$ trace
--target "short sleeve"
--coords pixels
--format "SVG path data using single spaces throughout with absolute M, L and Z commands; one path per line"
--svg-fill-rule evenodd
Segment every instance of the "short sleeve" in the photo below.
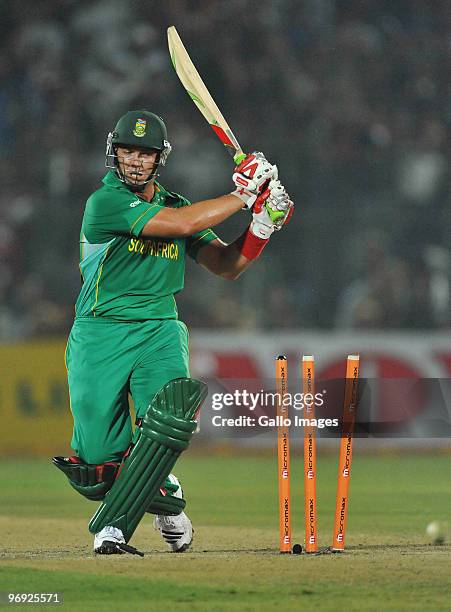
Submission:
M 187 253 L 193 260 L 197 262 L 198 251 L 204 246 L 213 240 L 218 238 L 214 231 L 209 228 L 197 233 L 191 236 L 187 239 Z
M 188 237 L 186 241 L 186 251 L 193 260 L 197 262 L 198 251 L 204 246 L 213 240 L 217 239 L 218 237 L 213 230 L 207 228 Z M 175 193 L 169 192 L 168 194 L 173 200 L 175 208 L 179 208 L 192 205 L 192 203 L 185 197 Z
M 90 243 L 104 243 L 119 235 L 129 235 L 138 237 L 146 224 L 164 207 L 158 204 L 142 200 L 131 192 L 102 189 L 92 195 L 87 201 L 83 224 L 83 232 Z

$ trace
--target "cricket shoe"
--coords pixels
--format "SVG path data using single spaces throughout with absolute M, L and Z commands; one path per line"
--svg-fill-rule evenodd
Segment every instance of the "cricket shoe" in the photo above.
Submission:
M 111 555 L 112 554 L 122 554 L 126 553 L 135 554 L 140 556 L 144 556 L 144 554 L 126 543 L 121 530 L 113 526 L 107 526 L 95 535 L 94 542 L 94 552 L 97 554 Z
M 163 538 L 170 548 L 171 552 L 185 552 L 190 546 L 193 539 L 193 529 L 191 521 L 183 511 L 178 515 L 172 516 L 160 515 L 156 515 L 153 524 L 155 529 L 160 531 Z
M 159 530 L 163 538 L 170 548 L 171 552 L 185 552 L 190 546 L 193 539 L 193 530 L 191 521 L 183 511 L 179 514 L 170 516 L 161 514 L 155 516 L 153 524 L 155 530 Z M 183 492 L 179 479 L 173 474 L 169 474 L 166 483 L 166 490 L 175 497 L 183 499 Z

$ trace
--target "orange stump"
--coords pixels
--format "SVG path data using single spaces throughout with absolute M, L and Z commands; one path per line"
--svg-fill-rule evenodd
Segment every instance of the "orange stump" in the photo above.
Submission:
M 316 463 L 316 438 L 315 427 L 311 426 L 304 426 L 304 505 L 305 527 L 305 549 L 306 553 L 310 553 L 317 552 L 318 548 L 317 535 L 317 509 L 316 476 L 317 472 Z M 314 356 L 303 356 L 302 361 L 302 373 L 304 402 L 303 417 L 310 420 L 315 418 L 315 409 L 314 398 L 315 392 L 314 369 Z
M 290 460 L 289 437 L 289 427 L 285 420 L 288 418 L 288 406 L 284 405 L 283 400 L 287 391 L 288 378 L 287 373 L 287 359 L 283 356 L 279 356 L 276 360 L 276 390 L 278 395 L 277 404 L 277 411 L 278 455 L 278 482 L 279 504 L 279 547 L 280 553 L 291 553 L 292 549 L 291 522 L 290 489 Z
M 345 537 L 350 477 L 351 473 L 353 432 L 355 421 L 355 415 L 357 404 L 357 397 L 359 370 L 359 355 L 349 355 L 347 359 L 345 392 L 343 416 L 343 422 L 340 445 L 338 472 L 338 479 L 332 548 L 335 551 L 343 551 L 345 547 Z

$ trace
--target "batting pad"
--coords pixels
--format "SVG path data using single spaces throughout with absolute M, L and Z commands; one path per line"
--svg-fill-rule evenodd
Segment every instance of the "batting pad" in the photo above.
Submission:
M 166 515 L 178 515 L 183 511 L 186 505 L 186 500 L 184 499 L 175 497 L 171 495 L 164 496 L 160 493 L 157 494 L 146 509 L 146 512 L 153 514 Z
M 95 534 L 108 525 L 120 528 L 127 543 L 131 538 L 141 519 L 158 492 L 160 487 L 171 471 L 179 456 L 188 446 L 197 425 L 194 418 L 207 394 L 207 384 L 195 379 L 179 378 L 169 382 L 156 394 L 145 415 L 139 428 L 137 439 L 110 491 L 106 495 L 104 501 L 92 518 L 89 525 L 89 531 Z

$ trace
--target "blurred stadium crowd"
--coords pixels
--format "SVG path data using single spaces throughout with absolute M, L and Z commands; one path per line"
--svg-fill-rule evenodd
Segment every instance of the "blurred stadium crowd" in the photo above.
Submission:
M 0 341 L 64 333 L 70 326 L 80 282 L 78 271 L 78 237 L 84 202 L 103 175 L 105 138 L 117 119 L 127 109 L 146 107 L 164 117 L 174 149 L 160 181 L 193 200 L 231 190 L 231 161 L 185 93 L 171 67 L 166 46 L 166 27 L 175 23 L 197 67 L 245 149 L 260 149 L 279 165 L 281 176 L 298 209 L 288 228 L 274 237 L 261 260 L 235 284 L 210 278 L 194 264 L 188 266 L 185 292 L 179 297 L 180 316 L 191 326 L 256 328 L 289 327 L 442 329 L 450 326 L 451 193 L 449 163 L 451 159 L 451 14 L 448 1 L 394 0 L 167 0 L 163 2 L 111 0 L 6 0 L 0 3 Z M 227 223 L 220 235 L 230 240 L 246 226 L 245 214 Z

